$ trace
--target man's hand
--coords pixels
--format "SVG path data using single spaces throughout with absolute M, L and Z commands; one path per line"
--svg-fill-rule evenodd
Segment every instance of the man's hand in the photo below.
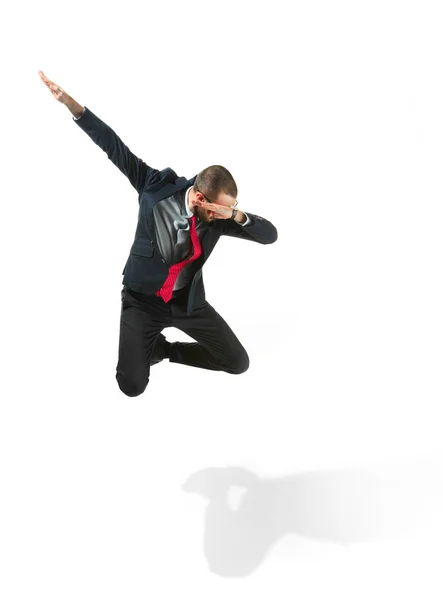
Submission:
M 213 214 L 215 219 L 230 219 L 232 215 L 233 208 L 211 202 L 211 203 L 198 199 L 194 199 L 192 203 L 204 209 Z M 234 221 L 241 223 L 246 220 L 246 216 L 240 211 L 238 211 Z
M 47 78 L 40 69 L 38 72 L 42 81 L 49 89 L 52 93 L 56 100 L 62 103 L 62 104 L 66 104 L 70 96 L 59 86 Z
M 76 118 L 80 117 L 83 113 L 84 107 L 77 102 L 69 95 L 59 86 L 47 78 L 41 70 L 38 72 L 44 84 L 49 88 L 53 95 L 58 101 L 67 106 L 70 111 Z

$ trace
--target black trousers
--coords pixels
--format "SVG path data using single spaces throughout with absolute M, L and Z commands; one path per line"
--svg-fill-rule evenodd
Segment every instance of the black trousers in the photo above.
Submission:
M 233 374 L 245 373 L 249 366 L 249 356 L 229 326 L 208 302 L 188 315 L 186 311 L 187 299 L 187 288 L 173 292 L 173 298 L 167 303 L 154 294 L 142 294 L 129 289 L 125 286 L 121 293 L 121 307 L 118 363 L 116 369 L 116 377 L 120 390 L 128 396 L 137 396 L 144 392 L 149 382 L 151 357 L 154 351 L 159 333 L 166 327 L 176 327 L 197 341 L 194 342 L 171 342 L 169 361 L 211 370 L 223 371 Z

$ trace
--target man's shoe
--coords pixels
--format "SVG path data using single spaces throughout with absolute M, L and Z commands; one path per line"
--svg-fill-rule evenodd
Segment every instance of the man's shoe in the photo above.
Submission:
M 168 357 L 168 349 L 170 344 L 166 340 L 165 336 L 161 333 L 159 333 L 154 349 L 151 356 L 150 363 L 151 366 L 160 362 Z

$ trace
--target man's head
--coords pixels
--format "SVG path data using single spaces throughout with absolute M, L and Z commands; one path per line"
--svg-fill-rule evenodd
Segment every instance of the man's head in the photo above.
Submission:
M 198 174 L 194 183 L 191 200 L 195 198 L 204 201 L 230 207 L 235 205 L 237 194 L 237 186 L 231 174 L 225 167 L 218 165 L 213 165 L 206 168 Z M 214 213 L 199 206 L 194 206 L 194 211 L 198 218 L 206 222 L 211 222 L 214 218 Z

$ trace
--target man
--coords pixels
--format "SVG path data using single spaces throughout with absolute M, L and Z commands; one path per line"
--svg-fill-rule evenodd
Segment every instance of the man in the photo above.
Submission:
M 39 71 L 39 75 L 58 101 L 66 105 L 73 115 L 76 124 L 106 153 L 108 157 L 127 177 L 138 193 L 139 213 L 135 237 L 124 269 L 122 282 L 119 351 L 116 378 L 121 391 L 129 396 L 138 396 L 146 389 L 150 374 L 150 366 L 167 358 L 172 362 L 235 374 L 244 373 L 250 364 L 248 354 L 228 325 L 206 300 L 202 273 L 202 269 L 221 235 L 233 236 L 263 244 L 274 243 L 277 238 L 277 230 L 269 221 L 251 213 L 245 213 L 237 209 L 237 185 L 227 169 L 219 165 L 210 166 L 191 179 L 180 177 L 169 167 L 160 171 L 147 165 L 143 160 L 135 156 L 110 127 L 102 121 L 89 109 L 80 105 L 61 88 Z M 161 332 L 166 327 L 176 327 L 197 341 L 189 343 L 168 342 Z

